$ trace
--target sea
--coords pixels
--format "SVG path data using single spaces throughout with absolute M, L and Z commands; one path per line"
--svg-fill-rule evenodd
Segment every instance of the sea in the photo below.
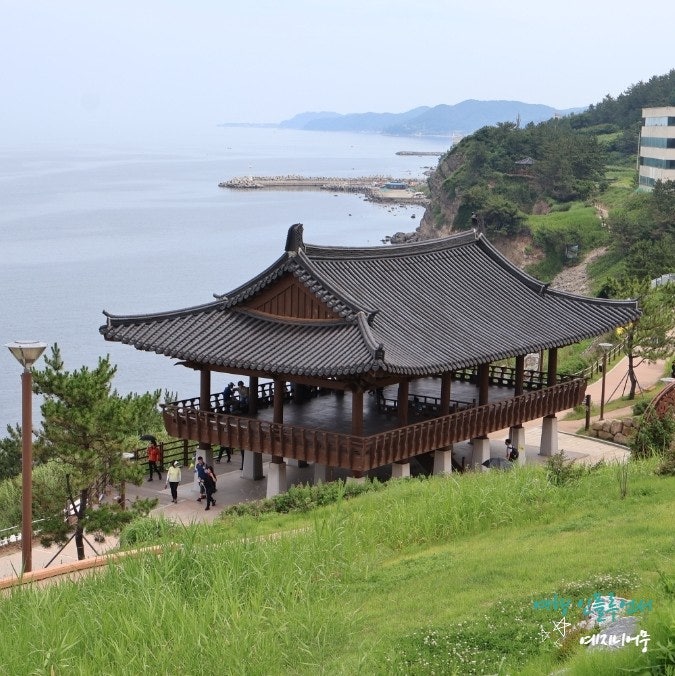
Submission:
M 98 329 L 105 321 L 104 310 L 116 316 L 168 311 L 206 303 L 247 281 L 282 255 L 289 226 L 303 222 L 306 243 L 351 246 L 380 245 L 387 235 L 414 230 L 424 213 L 424 207 L 374 204 L 357 195 L 318 190 L 235 190 L 218 187 L 219 182 L 238 176 L 289 175 L 343 177 L 381 175 L 396 178 L 421 178 L 439 162 L 436 156 L 396 155 L 397 151 L 447 151 L 452 139 L 302 131 L 275 128 L 223 126 L 170 138 L 107 143 L 0 148 L 0 342 L 37 341 L 59 346 L 67 370 L 95 367 L 99 358 L 108 355 L 117 368 L 113 386 L 121 394 L 162 389 L 181 399 L 199 394 L 199 375 L 168 358 L 104 340 Z M 21 367 L 7 349 L 0 349 L 0 435 L 21 420 Z M 222 389 L 229 374 L 213 374 L 212 390 Z M 39 424 L 39 397 L 34 397 L 33 424 Z

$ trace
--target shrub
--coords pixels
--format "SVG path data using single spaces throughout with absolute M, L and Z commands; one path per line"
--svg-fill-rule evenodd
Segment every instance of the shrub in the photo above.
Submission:
M 675 418 L 671 412 L 660 418 L 655 415 L 643 417 L 642 422 L 632 440 L 630 445 L 633 457 L 640 458 L 644 458 L 658 455 L 663 456 L 670 448 L 675 436 Z
M 664 456 L 663 460 L 656 469 L 656 473 L 663 476 L 675 476 L 675 447 L 671 446 L 666 452 Z
M 363 483 L 351 482 L 347 483 L 340 480 L 316 485 L 294 485 L 286 492 L 267 499 L 254 502 L 233 505 L 223 510 L 223 514 L 239 516 L 258 516 L 265 513 L 272 513 L 306 512 L 314 508 L 334 503 L 344 498 L 351 498 L 372 491 L 380 489 L 385 485 L 376 480 L 369 480 Z
M 650 402 L 644 399 L 635 403 L 632 408 L 633 415 L 637 416 L 641 416 L 645 411 L 648 407 Z
M 546 462 L 546 471 L 547 479 L 552 485 L 561 486 L 573 482 L 580 478 L 585 472 L 584 466 L 575 465 L 575 460 L 568 460 L 562 450 L 549 458 Z

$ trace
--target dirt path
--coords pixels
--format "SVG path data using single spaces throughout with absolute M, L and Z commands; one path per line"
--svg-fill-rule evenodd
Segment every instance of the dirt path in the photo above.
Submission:
M 582 262 L 575 266 L 566 268 L 555 277 L 551 283 L 551 287 L 559 290 L 582 295 L 590 295 L 590 284 L 587 269 L 588 265 L 604 254 L 607 251 L 607 247 L 601 247 L 591 251 Z

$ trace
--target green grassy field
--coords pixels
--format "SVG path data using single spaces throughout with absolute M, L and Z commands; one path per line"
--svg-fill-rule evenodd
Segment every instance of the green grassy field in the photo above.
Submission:
M 393 481 L 381 490 L 316 509 L 288 515 L 228 516 L 211 526 L 182 527 L 165 522 L 143 522 L 133 527 L 134 543 L 164 542 L 164 553 L 127 560 L 90 578 L 41 588 L 16 589 L 0 599 L 4 641 L 0 642 L 0 674 L 545 674 L 569 667 L 568 673 L 616 674 L 618 668 L 673 663 L 675 651 L 656 644 L 675 640 L 673 505 L 675 478 L 655 476 L 653 460 L 629 464 L 628 496 L 621 500 L 616 466 L 603 466 L 559 486 L 541 467 L 522 467 L 510 472 L 471 473 L 459 476 Z M 541 631 L 561 619 L 561 611 L 535 609 L 533 602 L 561 594 L 574 603 L 566 617 L 571 625 L 583 616 L 576 603 L 596 593 L 610 593 L 653 602 L 640 621 L 651 637 L 647 653 L 628 645 L 614 655 L 592 653 L 579 643 L 580 632 L 546 638 Z

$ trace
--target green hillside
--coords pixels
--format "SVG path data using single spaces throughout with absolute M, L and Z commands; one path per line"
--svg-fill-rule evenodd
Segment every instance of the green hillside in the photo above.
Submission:
M 608 277 L 635 276 L 653 278 L 675 270 L 675 186 L 667 182 L 658 193 L 636 193 L 636 161 L 642 107 L 675 105 L 675 69 L 666 74 L 632 86 L 615 99 L 609 96 L 584 112 L 525 126 L 509 123 L 487 126 L 464 138 L 442 158 L 436 171 L 429 179 L 432 200 L 424 221 L 431 232 L 466 229 L 475 226 L 471 216 L 476 213 L 478 225 L 493 239 L 527 237 L 544 253 L 546 261 L 529 271 L 547 282 L 567 264 L 579 262 L 566 259 L 566 245 L 577 246 L 582 259 L 593 247 L 608 246 L 607 261 L 599 264 L 604 276 L 596 283 L 596 291 L 606 284 Z
M 622 499 L 616 466 L 602 466 L 587 472 L 524 467 L 508 472 L 474 473 L 443 478 L 398 480 L 356 498 L 314 508 L 310 491 L 290 497 L 306 499 L 306 510 L 295 514 L 228 516 L 211 526 L 176 526 L 166 522 L 142 521 L 132 525 L 124 538 L 131 546 L 161 540 L 164 552 L 124 561 L 91 578 L 40 588 L 17 589 L 0 600 L 4 634 L 0 647 L 0 674 L 98 674 L 545 674 L 567 669 L 569 674 L 617 674 L 620 668 L 637 668 L 640 673 L 665 673 L 675 665 L 675 579 L 672 504 L 675 478 L 655 475 L 655 461 L 640 461 L 627 466 L 628 495 Z M 646 652 L 631 644 L 609 654 L 579 644 L 591 631 L 577 627 L 595 594 L 612 594 L 634 601 L 629 608 L 649 636 Z M 568 610 L 541 607 L 553 599 L 567 599 Z

